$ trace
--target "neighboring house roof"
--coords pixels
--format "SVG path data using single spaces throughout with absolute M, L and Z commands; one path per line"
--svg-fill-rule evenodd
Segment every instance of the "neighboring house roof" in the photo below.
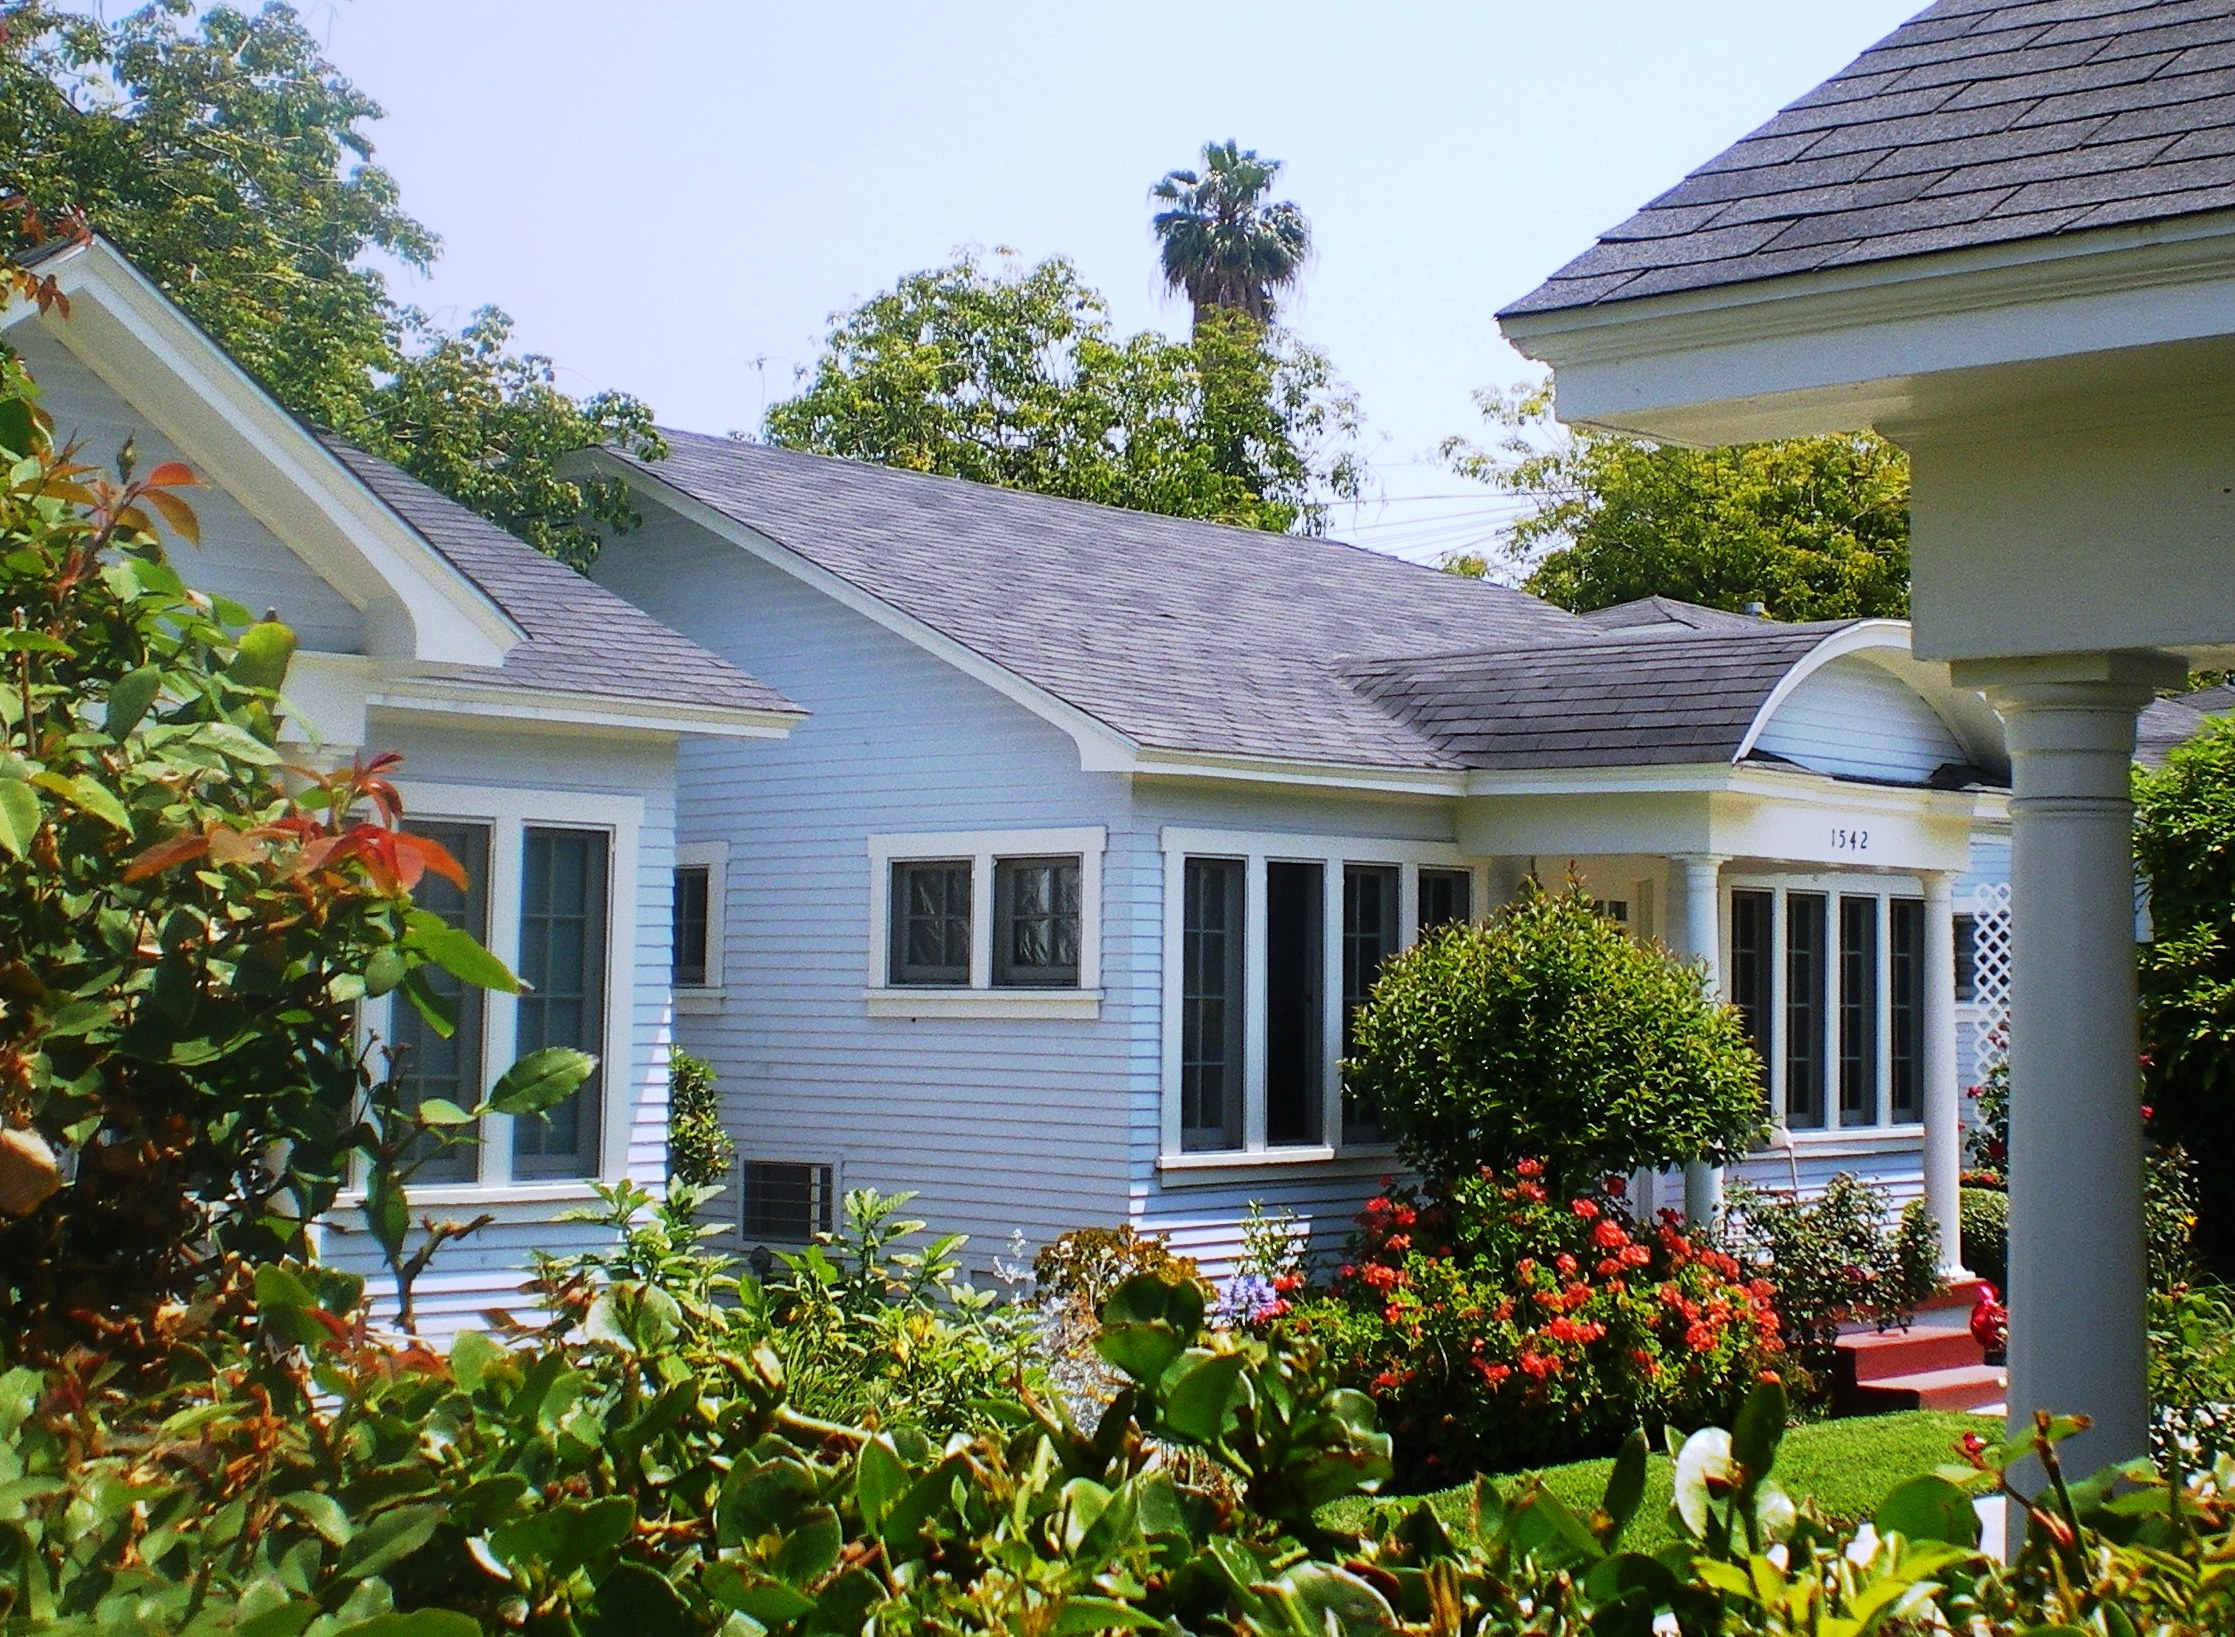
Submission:
M 1807 625 L 1757 625 L 1751 631 L 1619 631 L 1578 637 L 1558 645 L 1356 662 L 1346 669 L 1361 691 L 1401 718 L 1459 767 L 1501 769 L 1730 762 L 1738 757 L 1762 709 L 1787 674 L 1829 637 L 1856 622 Z
M 1756 631 L 1769 622 L 1764 616 L 1726 611 L 1656 595 L 1582 613 L 1578 618 L 1602 630 L 1635 630 L 1645 628 L 1674 627 L 1704 631 Z
M 2197 735 L 2211 718 L 2235 713 L 2235 685 L 2221 684 L 2153 701 L 2140 712 L 2137 733 L 2137 760 L 2151 767 L 2161 766 L 2172 749 Z
M 671 486 L 1148 748 L 1378 767 L 1447 766 L 1432 745 L 1349 686 L 1333 662 L 1346 655 L 1491 647 L 1586 632 L 1572 615 L 1523 593 L 1338 543 L 1152 515 L 686 432 L 665 431 L 671 454 L 657 464 L 632 464 L 632 476 Z
M 2224 0 L 1941 0 L 1601 239 L 1505 313 L 1542 312 L 2235 208 L 2235 6 Z
M 525 634 L 497 667 L 459 667 L 455 678 L 501 687 L 760 712 L 804 714 L 800 707 L 624 600 L 391 464 L 327 433 L 318 439 L 414 531 L 507 612 Z

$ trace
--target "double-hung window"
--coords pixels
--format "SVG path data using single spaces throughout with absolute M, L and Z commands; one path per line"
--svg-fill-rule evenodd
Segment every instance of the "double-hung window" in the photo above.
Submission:
M 1766 1098 L 1775 1121 L 1793 1132 L 1870 1130 L 1921 1123 L 1924 1103 L 1927 912 L 1925 902 L 1898 880 L 1853 876 L 1747 881 L 1731 887 L 1726 918 L 1726 989 L 1763 1061 Z
M 397 1094 L 412 1106 L 433 1097 L 471 1107 L 521 1055 L 548 1046 L 576 1047 L 599 1058 L 599 1068 L 576 1093 L 541 1117 L 490 1117 L 463 1143 L 438 1151 L 417 1174 L 418 1184 L 469 1191 L 573 1184 L 610 1174 L 624 1145 L 612 1126 L 620 1112 L 610 1090 L 628 1084 L 630 987 L 634 942 L 635 851 L 642 805 L 630 798 L 425 785 L 406 789 L 412 830 L 441 843 L 464 866 L 470 885 L 463 891 L 429 874 L 415 891 L 417 905 L 470 932 L 524 980 L 520 995 L 468 987 L 431 968 L 427 979 L 451 1012 L 454 1029 L 445 1037 L 397 995 L 368 1010 L 367 1025 L 392 1055 Z
M 871 929 L 867 1003 L 873 1016 L 1092 1017 L 1099 1011 L 1099 900 L 1104 831 L 1084 828 L 871 837 Z
M 671 982 L 678 1010 L 700 1012 L 718 1010 L 723 993 L 723 976 L 727 851 L 726 842 L 695 842 L 678 844 L 673 879 Z
M 1341 1090 L 1340 1064 L 1353 1045 L 1352 1024 L 1383 964 L 1427 927 L 1469 917 L 1476 900 L 1476 878 L 1448 844 L 1170 829 L 1165 832 L 1166 900 L 1164 1165 L 1169 1169 L 1330 1157 L 1343 1148 L 1369 1148 L 1383 1138 L 1375 1112 Z

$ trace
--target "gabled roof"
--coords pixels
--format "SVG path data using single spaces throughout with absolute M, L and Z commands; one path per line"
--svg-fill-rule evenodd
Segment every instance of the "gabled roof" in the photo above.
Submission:
M 1636 630 L 1641 628 L 1674 627 L 1705 631 L 1753 631 L 1770 622 L 1764 616 L 1727 611 L 1656 595 L 1581 613 L 1579 619 L 1601 630 Z
M 1347 545 L 1135 512 L 671 430 L 669 458 L 652 465 L 627 463 L 631 482 L 654 498 L 667 485 L 1146 748 L 1408 770 L 1450 765 L 1417 733 L 1350 687 L 1336 666 L 1342 656 L 1556 641 L 1588 630 L 1574 616 L 1512 589 L 1447 574 Z
M 525 635 L 497 666 L 458 668 L 453 679 L 495 687 L 544 690 L 609 699 L 661 702 L 748 712 L 802 714 L 800 707 L 636 607 L 383 460 L 323 432 L 319 440 L 411 528 L 509 614 Z
M 1503 769 L 1726 763 L 1739 758 L 1758 717 L 1787 675 L 1826 642 L 1858 621 L 1806 625 L 1757 624 L 1752 631 L 1619 631 L 1578 637 L 1557 645 L 1357 662 L 1346 669 L 1358 688 L 1413 728 L 1457 767 Z
M 2235 209 L 2235 7 L 2226 0 L 1941 0 L 1632 217 L 1505 312 L 1509 315 L 1546 312 L 1826 269 Z

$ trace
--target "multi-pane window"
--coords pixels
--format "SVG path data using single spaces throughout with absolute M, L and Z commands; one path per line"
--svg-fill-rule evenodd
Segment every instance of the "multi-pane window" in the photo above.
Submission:
M 1968 914 L 1955 915 L 1952 922 L 1954 947 L 1955 997 L 1959 1003 L 1973 1003 L 1977 997 L 1977 980 L 1976 917 Z
M 833 1167 L 827 1164 L 747 1160 L 742 1166 L 740 1231 L 747 1242 L 805 1244 L 817 1234 L 833 1230 Z
M 706 987 L 710 969 L 709 954 L 711 934 L 711 865 L 681 865 L 674 870 L 674 892 L 672 982 L 676 987 Z
M 1471 919 L 1472 911 L 1472 873 L 1463 869 L 1422 867 L 1418 872 L 1417 903 L 1417 924 L 1421 931 Z
M 1383 964 L 1397 952 L 1400 938 L 1399 913 L 1401 870 L 1390 865 L 1345 865 L 1343 879 L 1342 1020 L 1342 1052 L 1348 1058 L 1354 1047 L 1353 1021 L 1369 995 Z M 1346 1143 L 1379 1142 L 1383 1136 L 1377 1109 L 1365 1106 L 1347 1085 L 1343 1101 L 1343 1138 Z M 1448 900 L 1456 897 L 1459 914 L 1444 919 L 1465 919 L 1465 892 L 1452 890 L 1447 879 L 1443 909 L 1454 907 Z M 1439 872 L 1465 885 L 1469 879 L 1464 872 Z M 1428 898 L 1428 872 L 1423 870 L 1420 892 L 1424 902 Z
M 1185 862 L 1181 929 L 1182 951 L 1180 1073 L 1182 1147 L 1188 1150 L 1237 1149 L 1243 1140 L 1243 1042 L 1244 866 L 1241 860 L 1192 858 Z
M 609 836 L 601 830 L 529 826 L 523 832 L 519 974 L 528 988 L 517 1000 L 517 1044 L 520 1055 L 552 1046 L 575 1047 L 603 1058 L 605 1043 Z M 515 1179 L 594 1176 L 599 1163 L 597 1111 L 602 1104 L 603 1067 L 580 1089 L 543 1116 L 515 1120 L 511 1148 Z
M 394 1007 L 389 1034 L 395 1057 L 395 1092 L 402 1107 L 415 1109 L 428 1099 L 441 1099 L 470 1109 L 483 1095 L 487 992 L 431 964 L 423 969 L 423 981 L 448 1008 L 454 1027 L 446 1038 L 401 998 Z M 445 847 L 464 869 L 469 885 L 463 890 L 432 872 L 424 876 L 413 894 L 415 905 L 487 944 L 490 829 L 485 824 L 419 821 L 410 826 L 414 832 Z M 441 1146 L 423 1137 L 426 1150 L 416 1177 L 422 1183 L 472 1182 L 478 1171 L 478 1145 L 464 1142 Z
M 1786 1003 L 1784 1009 L 1784 1101 L 1787 1126 L 1797 1129 L 1823 1127 L 1826 1119 L 1826 1022 L 1825 981 L 1827 970 L 1828 899 L 1821 893 L 1795 893 L 1786 896 Z
M 1879 901 L 1873 897 L 1843 896 L 1840 901 L 1840 942 L 1838 987 L 1840 1120 L 1841 1125 L 1874 1124 L 1878 1121 Z
M 1895 899 L 1890 902 L 1889 996 L 1890 1078 L 1891 1118 L 1897 1123 L 1921 1122 L 1924 1113 L 1926 904 L 1917 899 Z
M 1775 894 L 1766 891 L 1738 889 L 1731 892 L 1729 995 L 1750 1037 L 1759 1047 L 1771 1037 L 1771 1017 L 1775 1002 L 1774 955 Z M 1771 1070 L 1765 1054 L 1761 1070 L 1766 1090 Z
M 1076 986 L 1079 980 L 1082 864 L 1078 857 L 1057 858 L 1001 858 L 996 864 L 994 983 L 1015 986 Z
M 971 948 L 971 864 L 968 860 L 918 861 L 895 862 L 891 882 L 892 925 L 890 981 L 895 984 L 966 985 L 970 980 Z
M 1324 939 L 1326 865 L 1321 862 L 1274 861 L 1266 865 L 1266 1141 L 1273 1146 L 1313 1145 L 1323 1141 L 1326 965 Z

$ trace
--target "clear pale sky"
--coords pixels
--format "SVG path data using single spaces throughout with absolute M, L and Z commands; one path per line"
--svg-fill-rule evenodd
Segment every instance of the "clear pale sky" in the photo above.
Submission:
M 1145 193 L 1161 174 L 1229 135 L 1288 165 L 1280 185 L 1311 217 L 1318 251 L 1287 321 L 1329 354 L 1362 397 L 1379 499 L 1338 513 L 1333 532 L 1422 559 L 1475 542 L 1496 520 L 1495 498 L 1436 470 L 1434 445 L 1478 426 L 1469 392 L 1527 372 L 1496 334 L 1492 314 L 1617 221 L 1891 30 L 1924 0 L 1497 0 L 1443 4 L 899 3 L 840 0 L 297 0 L 334 61 L 388 110 L 372 134 L 411 211 L 445 239 L 433 279 L 400 281 L 399 292 L 455 320 L 485 301 L 509 310 L 522 344 L 555 356 L 571 391 L 621 387 L 648 399 L 666 424 L 708 431 L 749 430 L 816 352 L 829 313 L 969 244 L 1071 256 L 1126 328 L 1185 329 L 1186 308 L 1158 290 Z

